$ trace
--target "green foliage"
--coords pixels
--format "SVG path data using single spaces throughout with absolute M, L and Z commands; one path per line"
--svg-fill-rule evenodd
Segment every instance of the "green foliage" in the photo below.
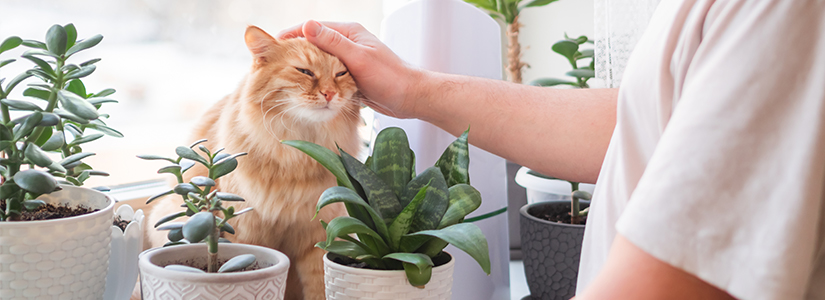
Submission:
M 556 0 L 463 0 L 489 13 L 494 18 L 498 18 L 504 21 L 508 24 L 512 24 L 522 10 L 529 7 L 539 7 L 558 1 Z
M 146 160 L 160 160 L 172 163 L 157 170 L 159 174 L 166 173 L 174 175 L 177 180 L 178 184 L 169 190 L 149 198 L 147 204 L 167 195 L 176 194 L 183 198 L 185 210 L 161 218 L 154 226 L 158 230 L 167 230 L 169 241 L 165 246 L 169 246 L 203 242 L 208 244 L 209 261 L 208 272 L 230 272 L 243 269 L 255 262 L 255 256 L 241 255 L 229 260 L 219 270 L 217 261 L 218 243 L 222 242 L 220 237 L 221 233 L 235 234 L 235 229 L 227 223 L 231 219 L 250 211 L 251 207 L 238 211 L 232 206 L 224 207 L 223 201 L 244 202 L 243 197 L 230 193 L 220 192 L 215 188 L 218 179 L 234 171 L 238 164 L 237 158 L 247 153 L 239 153 L 230 155 L 221 153 L 223 149 L 213 152 L 201 144 L 207 140 L 199 140 L 188 147 L 181 146 L 174 149 L 178 157 L 172 158 L 155 155 L 138 155 L 138 158 Z M 184 181 L 183 174 L 193 166 L 194 162 L 201 163 L 208 171 L 208 177 L 202 176 L 194 176 L 188 182 Z M 185 216 L 191 217 L 185 222 L 170 222 Z M 189 269 L 175 265 L 169 269 L 184 271 Z M 197 145 L 202 154 L 192 149 Z
M 572 77 L 576 81 L 571 81 L 566 79 L 546 78 L 542 78 L 531 81 L 530 85 L 547 87 L 561 85 L 567 85 L 579 88 L 589 88 L 587 81 L 595 76 L 594 60 L 593 56 L 594 54 L 593 49 L 581 49 L 581 45 L 593 42 L 584 35 L 574 39 L 565 35 L 565 39 L 557 42 L 551 47 L 552 50 L 567 59 L 573 69 L 565 74 Z M 590 59 L 590 62 L 580 66 L 579 61 Z
M 480 193 L 470 185 L 468 176 L 469 156 L 467 141 L 468 130 L 446 149 L 435 165 L 416 175 L 415 170 L 415 156 L 409 145 L 405 131 L 399 128 L 388 128 L 381 131 L 376 138 L 374 151 L 365 165 L 339 148 L 340 156 L 328 149 L 312 143 L 297 141 L 282 141 L 282 143 L 297 148 L 317 160 L 337 177 L 340 186 L 329 188 L 321 196 L 316 207 L 316 213 L 326 205 L 340 202 L 346 205 L 349 215 L 336 218 L 327 223 L 321 220 L 327 234 L 327 239 L 315 245 L 328 251 L 363 262 L 375 269 L 404 270 L 411 285 L 421 287 L 429 282 L 435 257 L 442 255 L 443 248 L 451 244 L 466 252 L 475 259 L 486 273 L 491 273 L 487 241 L 480 229 L 474 224 L 464 222 L 464 217 L 479 207 L 481 200 Z
M 51 25 L 45 36 L 45 42 L 34 40 L 24 40 L 15 36 L 9 37 L 0 42 L 0 54 L 21 46 L 32 48 L 20 55 L 21 61 L 32 63 L 31 68 L 14 77 L 3 86 L 5 79 L 0 76 L 0 168 L 0 174 L 3 178 L 0 188 L 0 203 L 4 204 L 6 210 L 0 211 L 0 221 L 18 220 L 23 212 L 36 209 L 43 203 L 32 199 L 60 189 L 60 185 L 81 185 L 92 176 L 109 176 L 104 172 L 94 170 L 81 160 L 95 154 L 83 151 L 81 145 L 99 139 L 104 135 L 123 137 L 120 132 L 107 126 L 103 120 L 109 116 L 98 111 L 104 103 L 116 103 L 117 101 L 103 97 L 113 94 L 114 89 L 105 89 L 97 94 L 88 93 L 82 79 L 92 74 L 96 68 L 94 64 L 101 59 L 94 59 L 78 65 L 73 62 L 72 56 L 80 51 L 94 47 L 102 40 L 102 36 L 96 35 L 90 38 L 78 40 L 75 25 Z M 26 86 L 22 93 L 23 99 L 10 99 L 12 93 L 23 82 Z M 0 68 L 18 60 L 12 59 L 0 60 Z M 99 133 L 86 132 L 90 129 Z

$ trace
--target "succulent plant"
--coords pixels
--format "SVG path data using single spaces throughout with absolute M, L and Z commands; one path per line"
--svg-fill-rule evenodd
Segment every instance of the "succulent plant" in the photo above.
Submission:
M 449 243 L 466 252 L 478 262 L 485 273 L 490 274 L 490 264 L 487 241 L 480 229 L 475 224 L 463 222 L 465 217 L 481 205 L 481 194 L 469 184 L 469 156 L 466 132 L 448 147 L 433 167 L 428 168 L 417 175 L 415 169 L 415 154 L 409 147 L 407 136 L 403 129 L 392 127 L 382 130 L 376 137 L 373 154 L 363 163 L 339 148 L 340 156 L 331 150 L 313 143 L 302 141 L 281 141 L 308 154 L 336 176 L 339 186 L 329 188 L 321 196 L 316 207 L 316 213 L 329 204 L 341 202 L 345 204 L 349 216 L 336 217 L 327 223 L 321 222 L 326 229 L 327 239 L 315 245 L 335 254 L 346 256 L 363 263 L 373 269 L 405 270 L 409 283 L 414 286 L 423 286 L 429 282 L 434 264 L 432 260 L 444 257 L 443 250 Z
M 255 256 L 250 254 L 235 256 L 220 266 L 218 259 L 218 243 L 227 241 L 221 237 L 221 232 L 235 234 L 235 230 L 227 221 L 253 209 L 249 207 L 236 212 L 234 206 L 224 207 L 222 203 L 244 201 L 242 197 L 231 193 L 219 192 L 216 188 L 216 180 L 234 171 L 238 165 L 237 157 L 245 155 L 247 153 L 228 154 L 223 152 L 223 148 L 212 152 L 205 146 L 200 144 L 207 141 L 203 138 L 188 147 L 180 146 L 176 148 L 177 159 L 153 155 L 139 155 L 138 157 L 145 160 L 164 160 L 173 164 L 158 169 L 159 174 L 167 173 L 174 175 L 178 183 L 171 189 L 151 197 L 147 200 L 147 204 L 168 195 L 176 194 L 183 198 L 182 211 L 161 218 L 154 226 L 159 230 L 166 230 L 169 241 L 164 246 L 170 246 L 203 242 L 207 244 L 208 256 L 207 272 L 212 273 L 217 272 L 221 273 L 242 270 L 255 262 Z M 208 169 L 208 176 L 195 176 L 185 183 L 183 174 L 192 168 L 197 162 Z M 165 268 L 181 271 L 204 272 L 200 269 L 181 265 L 170 265 Z M 190 217 L 186 222 L 170 222 L 182 217 Z M 204 155 L 199 154 L 193 149 L 196 145 Z
M 47 31 L 44 42 L 33 40 L 24 40 L 16 36 L 5 38 L 0 45 L 0 54 L 21 45 L 32 49 L 22 53 L 21 58 L 33 63 L 32 67 L 3 84 L 6 78 L 0 78 L 0 171 L 3 180 L 0 186 L 0 203 L 4 208 L 0 213 L 0 221 L 19 220 L 24 212 L 33 210 L 44 204 L 37 197 L 60 189 L 60 184 L 80 186 L 91 176 L 108 176 L 105 172 L 95 170 L 81 161 L 95 153 L 83 152 L 84 144 L 98 139 L 105 135 L 122 137 L 121 133 L 110 127 L 102 120 L 110 116 L 97 112 L 103 104 L 118 102 L 107 97 L 116 91 L 112 89 L 105 89 L 96 93 L 89 93 L 81 79 L 93 73 L 96 69 L 97 58 L 77 64 L 71 60 L 75 54 L 95 46 L 104 38 L 99 34 L 79 41 L 74 24 L 62 25 L 54 25 Z M 26 87 L 21 96 L 22 100 L 8 98 L 17 96 L 11 92 L 22 83 L 26 83 Z M 0 60 L 0 68 L 15 62 L 15 59 Z M 97 132 L 92 134 L 86 130 L 90 129 Z
M 594 49 L 580 49 L 581 45 L 588 43 L 592 44 L 594 42 L 586 36 L 580 36 L 577 38 L 570 38 L 565 33 L 565 39 L 555 42 L 551 49 L 555 52 L 563 56 L 570 64 L 573 69 L 565 74 L 572 77 L 576 80 L 575 81 L 553 78 L 542 78 L 531 81 L 530 85 L 547 87 L 559 85 L 567 85 L 579 88 L 589 88 L 587 81 L 591 78 L 595 77 L 595 70 Z M 590 59 L 590 63 L 583 66 L 579 66 L 578 61 L 586 59 Z

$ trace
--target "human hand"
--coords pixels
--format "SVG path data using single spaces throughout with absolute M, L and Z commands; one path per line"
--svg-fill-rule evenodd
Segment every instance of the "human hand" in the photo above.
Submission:
M 415 117 L 415 100 L 420 91 L 416 88 L 424 74 L 420 71 L 409 66 L 376 37 L 358 23 L 319 22 L 311 20 L 280 32 L 276 37 L 280 39 L 303 37 L 323 50 L 337 57 L 343 62 L 354 79 L 360 91 L 365 97 L 364 102 L 380 113 L 400 118 L 406 118 Z

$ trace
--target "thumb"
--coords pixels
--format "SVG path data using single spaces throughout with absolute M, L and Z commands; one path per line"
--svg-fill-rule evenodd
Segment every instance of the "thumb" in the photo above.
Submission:
M 346 60 L 347 54 L 353 53 L 357 45 L 348 38 L 336 31 L 316 21 L 311 20 L 304 23 L 302 30 L 306 39 L 322 50 L 327 52 L 343 60 Z

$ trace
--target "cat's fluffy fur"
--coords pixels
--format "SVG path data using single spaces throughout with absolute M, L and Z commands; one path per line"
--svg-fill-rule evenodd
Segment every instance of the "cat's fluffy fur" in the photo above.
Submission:
M 315 242 L 325 240 L 325 233 L 317 219 L 311 220 L 319 196 L 327 188 L 336 185 L 335 177 L 312 158 L 296 149 L 280 144 L 278 140 L 303 140 L 313 142 L 337 151 L 336 144 L 349 153 L 358 153 L 360 143 L 357 133 L 360 104 L 354 99 L 356 92 L 355 83 L 340 61 L 301 38 L 278 40 L 256 27 L 250 26 L 246 31 L 245 40 L 254 60 L 252 68 L 237 90 L 214 105 L 199 122 L 193 135 L 195 139 L 208 138 L 207 146 L 214 150 L 224 146 L 227 153 L 249 152 L 247 156 L 238 158 L 239 166 L 234 172 L 220 179 L 217 188 L 222 191 L 238 194 L 245 198 L 246 202 L 232 202 L 237 211 L 250 205 L 254 210 L 230 221 L 238 233 L 226 236 L 230 241 L 266 246 L 284 252 L 291 260 L 285 299 L 324 299 L 322 250 L 314 247 Z M 158 232 L 150 227 L 163 216 L 180 211 L 181 198 L 171 196 L 159 201 L 152 210 L 147 223 L 152 248 L 162 246 L 167 240 L 165 232 Z M 319 218 L 328 221 L 344 212 L 342 205 L 322 209 Z M 202 167 L 186 172 L 186 178 L 206 174 L 206 169 Z

